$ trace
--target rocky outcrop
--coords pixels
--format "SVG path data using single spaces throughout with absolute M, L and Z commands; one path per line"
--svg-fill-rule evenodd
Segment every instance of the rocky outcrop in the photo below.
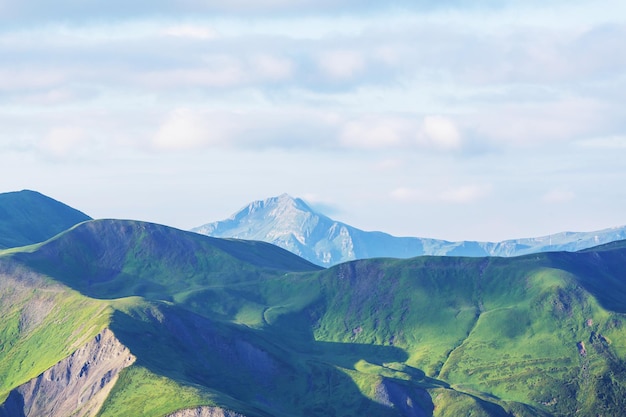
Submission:
M 217 407 L 205 407 L 207 406 L 190 409 L 180 410 L 169 415 L 166 417 L 247 417 L 243 415 L 235 412 L 234 412 Z
M 38 417 L 42 416 L 55 417 L 86 417 L 95 416 L 114 385 L 120 371 L 134 362 L 135 358 L 125 346 L 121 344 L 110 330 L 105 329 L 87 344 L 37 377 L 13 390 L 0 408 L 0 417 Z

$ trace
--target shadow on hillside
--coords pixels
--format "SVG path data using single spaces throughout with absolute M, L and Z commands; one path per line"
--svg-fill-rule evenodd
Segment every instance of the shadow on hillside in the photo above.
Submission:
M 420 370 L 405 367 L 403 375 L 410 377 L 411 381 L 395 378 L 393 369 L 383 368 L 389 363 L 406 362 L 407 354 L 397 347 L 323 342 L 313 342 L 305 353 L 291 349 L 263 332 L 232 324 L 216 322 L 177 307 L 162 305 L 128 313 L 115 311 L 111 328 L 119 339 L 137 356 L 136 364 L 181 383 L 198 385 L 227 395 L 224 406 L 257 416 L 392 416 L 429 417 L 433 415 L 434 406 L 430 396 L 424 387 L 446 385 L 426 377 Z M 354 368 L 358 360 L 374 368 L 371 375 L 366 372 L 355 373 Z M 363 386 L 373 400 L 364 395 L 355 381 Z M 229 403 L 227 397 L 235 398 L 239 403 Z M 380 380 L 375 374 L 390 374 Z
M 626 274 L 624 268 L 626 261 L 626 250 L 619 248 L 614 250 L 600 251 L 590 251 L 570 253 L 566 252 L 557 252 L 548 254 L 553 266 L 572 273 L 576 278 L 578 283 L 587 291 L 592 294 L 605 309 L 620 313 L 626 313 Z
M 12 390 L 2 405 L 0 405 L 0 417 L 26 417 L 24 410 L 24 398 L 22 394 L 16 390 Z

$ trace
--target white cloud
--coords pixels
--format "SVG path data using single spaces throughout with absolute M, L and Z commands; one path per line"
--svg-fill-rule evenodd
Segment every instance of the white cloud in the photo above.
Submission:
M 452 120 L 443 116 L 425 116 L 420 123 L 417 115 L 407 115 L 365 114 L 357 118 L 345 122 L 339 137 L 341 145 L 347 148 L 366 149 L 397 149 L 401 148 L 431 151 L 455 151 L 461 149 L 463 144 L 460 131 Z
M 214 39 L 218 37 L 218 32 L 212 27 L 194 24 L 181 24 L 179 25 L 175 25 L 169 26 L 163 29 L 163 34 L 169 36 L 180 38 L 186 38 L 204 40 L 210 40 Z
M 52 88 L 64 82 L 67 78 L 67 74 L 63 71 L 57 69 L 39 68 L 10 68 L 11 64 L 7 62 L 2 64 L 5 68 L 0 68 L 0 91 L 30 91 L 38 89 L 45 89 Z
M 162 69 L 134 74 L 135 82 L 150 88 L 163 89 L 179 88 L 183 87 L 188 88 L 192 87 L 199 88 L 222 88 L 237 87 L 246 84 L 249 78 L 240 61 L 233 58 L 219 56 L 221 57 L 211 57 L 211 62 L 200 67 L 190 68 Z
M 387 171 L 392 171 L 402 167 L 406 165 L 406 161 L 404 159 L 396 158 L 389 158 L 381 160 L 374 165 L 374 170 L 383 172 Z
M 293 61 L 289 59 L 268 54 L 255 54 L 251 59 L 251 63 L 252 71 L 256 72 L 260 78 L 272 80 L 281 80 L 290 78 L 293 74 L 294 70 L 294 65 Z
M 443 190 L 439 190 L 432 187 L 430 189 L 406 187 L 398 187 L 390 192 L 390 197 L 395 200 L 403 202 L 415 202 L 436 204 L 439 203 L 465 204 L 476 202 L 490 194 L 492 190 L 492 186 L 483 184 L 471 184 L 460 186 L 450 187 Z
M 151 141 L 155 150 L 165 150 L 172 149 L 184 151 L 214 147 L 239 149 L 240 150 L 260 150 L 277 149 L 292 150 L 317 148 L 318 149 L 328 149 L 336 147 L 333 143 L 333 137 L 329 134 L 334 128 L 335 119 L 319 112 L 280 111 L 274 112 L 247 112 L 219 111 L 204 109 L 179 108 L 171 111 L 157 130 Z
M 327 216 L 337 215 L 342 212 L 341 208 L 337 206 L 335 202 L 320 195 L 316 193 L 305 193 L 300 196 L 292 196 L 295 197 L 300 197 L 315 210 Z
M 169 149 L 188 150 L 212 147 L 226 147 L 245 149 L 285 149 L 289 150 L 306 149 L 330 150 L 337 149 L 376 152 L 394 152 L 398 150 L 429 151 L 441 152 L 448 149 L 438 143 L 416 143 L 413 139 L 419 125 L 414 117 L 380 114 L 344 115 L 311 109 L 293 110 L 256 111 L 250 110 L 243 112 L 225 111 L 197 108 L 179 108 L 169 112 L 164 118 L 152 139 L 155 149 Z M 378 164 L 376 169 L 392 169 L 402 164 L 399 160 L 391 158 L 384 163 Z M 440 135 L 449 134 L 442 128 L 443 133 L 436 131 Z
M 258 136 L 257 145 L 294 147 L 314 145 L 314 140 L 293 140 L 290 146 L 284 138 L 303 136 L 301 125 L 321 124 L 326 137 L 320 140 L 324 147 L 373 150 L 406 149 L 449 152 L 478 148 L 543 147 L 546 143 L 575 141 L 581 147 L 621 148 L 624 114 L 622 108 L 624 81 L 619 76 L 626 58 L 610 51 L 621 42 L 625 29 L 623 24 L 581 26 L 531 27 L 528 20 L 506 27 L 498 26 L 493 16 L 477 15 L 489 19 L 490 29 L 474 33 L 468 30 L 476 21 L 450 29 L 443 16 L 431 20 L 414 15 L 402 19 L 393 13 L 376 19 L 360 16 L 353 31 L 338 36 L 321 23 L 335 20 L 317 16 L 313 24 L 301 15 L 289 25 L 304 24 L 311 32 L 317 25 L 325 36 L 303 39 L 284 30 L 279 36 L 261 28 L 283 24 L 283 18 L 260 18 L 260 24 L 193 18 L 182 19 L 166 18 L 106 23 L 94 26 L 66 24 L 40 28 L 0 32 L 0 103 L 17 103 L 43 107 L 62 105 L 69 111 L 82 108 L 85 101 L 105 110 L 127 100 L 156 106 L 145 110 L 162 114 L 166 109 L 203 106 L 231 115 L 242 109 L 257 115 L 272 113 L 268 121 L 233 116 L 228 132 L 246 127 L 251 136 Z M 335 114 L 335 121 L 323 120 L 321 108 Z M 22 110 L 36 119 L 42 114 L 25 106 Z M 192 140 L 187 148 L 216 141 Z M 292 121 L 293 109 L 301 110 L 296 122 Z M 237 144 L 254 142 L 240 138 L 234 140 Z M 282 139 L 272 139 L 269 132 L 280 134 Z M 523 95 L 528 90 L 541 93 Z
M 80 152 L 88 139 L 87 134 L 81 127 L 65 126 L 63 127 L 57 127 L 50 129 L 46 136 L 41 141 L 39 144 L 39 149 L 49 156 L 62 159 Z
M 38 90 L 30 94 L 21 94 L 14 98 L 14 101 L 36 106 L 50 106 L 74 103 L 79 100 L 90 96 L 89 92 L 82 92 L 67 88 L 53 88 Z
M 462 145 L 460 132 L 453 121 L 448 118 L 440 116 L 426 116 L 424 118 L 422 126 L 420 130 L 417 134 L 417 142 L 422 146 L 445 150 L 452 150 L 459 149 Z
M 474 135 L 489 143 L 498 147 L 535 147 L 553 143 L 559 143 L 573 141 L 611 128 L 618 123 L 618 115 L 622 110 L 609 107 L 601 101 L 594 99 L 575 97 L 537 103 L 510 103 L 490 106 L 486 106 L 479 111 L 463 116 L 463 124 L 465 128 L 473 131 Z
M 468 185 L 457 187 L 441 192 L 437 197 L 439 201 L 462 204 L 467 203 L 474 202 L 490 194 L 491 190 L 491 186 L 487 185 Z
M 247 193 L 308 191 L 332 198 L 334 203 L 379 220 L 381 212 L 403 233 L 429 225 L 464 234 L 468 227 L 459 209 L 476 219 L 474 225 L 502 222 L 523 231 L 540 220 L 549 228 L 560 228 L 569 212 L 578 211 L 580 222 L 624 222 L 620 208 L 625 206 L 623 151 L 625 147 L 626 54 L 618 54 L 626 34 L 624 2 L 549 2 L 411 2 L 403 0 L 389 2 L 282 0 L 215 2 L 195 1 L 109 2 L 105 5 L 77 1 L 40 2 L 4 2 L 0 22 L 0 145 L 6 162 L 14 155 L 34 161 L 28 175 L 73 189 L 63 179 L 102 183 L 101 190 L 111 190 L 112 177 L 121 182 L 137 170 L 150 174 L 133 176 L 133 191 L 150 183 L 155 194 L 187 191 L 198 199 L 198 188 L 214 186 L 201 179 L 224 171 L 225 183 L 210 189 L 213 195 L 238 194 L 240 203 Z M 86 155 L 105 163 L 79 167 L 93 176 L 68 175 L 59 179 L 57 171 L 44 172 L 47 167 L 72 171 Z M 546 209 L 549 202 L 575 201 L 567 212 Z M 546 192 L 535 196 L 527 181 L 542 182 Z M 496 226 L 483 232 L 476 226 L 477 233 L 508 234 Z M 423 222 L 406 223 L 418 210 Z M 163 209 L 146 198 L 144 204 L 154 211 Z M 489 183 L 497 184 L 498 196 L 491 197 Z M 64 164 L 48 164 L 51 157 L 62 159 Z M 16 177 L 5 167 L 7 181 Z M 120 169 L 120 158 L 127 161 L 126 169 Z M 174 172 L 177 180 L 162 181 Z M 524 175 L 518 173 L 525 167 L 534 167 Z
M 584 139 L 578 140 L 574 144 L 579 147 L 588 149 L 609 150 L 622 150 L 626 149 L 626 136 L 607 136 L 609 137 L 604 137 Z
M 365 69 L 365 60 L 363 56 L 359 51 L 351 50 L 333 50 L 322 52 L 319 56 L 317 60 L 318 65 L 323 72 L 331 78 L 339 80 L 350 79 Z
M 191 150 L 205 147 L 211 145 L 223 146 L 227 144 L 234 130 L 227 120 L 215 117 L 209 120 L 201 114 L 190 109 L 180 108 L 171 112 L 165 121 L 158 129 L 153 140 L 153 144 L 156 149 L 165 150 Z
M 383 149 L 403 147 L 407 144 L 407 139 L 414 128 L 413 123 L 409 120 L 400 118 L 388 117 L 377 117 L 374 115 L 370 115 L 354 120 L 347 121 L 342 128 L 338 138 L 341 145 L 347 148 L 366 149 Z

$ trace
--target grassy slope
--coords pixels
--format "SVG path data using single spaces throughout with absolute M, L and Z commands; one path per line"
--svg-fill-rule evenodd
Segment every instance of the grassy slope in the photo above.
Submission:
M 110 306 L 105 319 L 118 337 L 139 358 L 136 364 L 124 372 L 100 415 L 163 415 L 184 405 L 217 404 L 255 416 L 326 415 L 396 415 L 395 411 L 382 405 L 380 387 L 386 384 L 404 393 L 408 401 L 422 405 L 425 415 L 524 415 L 567 415 L 577 408 L 583 416 L 602 409 L 605 415 L 618 415 L 624 408 L 626 337 L 621 266 L 626 252 L 618 244 L 579 254 L 548 254 L 510 259 L 443 258 L 423 257 L 404 261 L 383 259 L 354 262 L 321 271 L 273 247 L 246 242 L 216 240 L 145 223 L 101 221 L 84 224 L 29 253 L 5 255 L 46 273 L 87 296 L 105 299 L 91 303 Z M 64 297 L 74 302 L 88 299 L 70 290 Z M 587 355 L 579 355 L 577 342 L 585 342 Z M 5 335 L 15 324 L 2 324 Z M 82 318 L 68 320 L 68 329 Z
M 514 409 L 519 406 L 508 402 L 522 402 L 555 415 L 566 415 L 578 407 L 589 411 L 604 408 L 609 415 L 617 415 L 626 405 L 620 397 L 626 382 L 623 371 L 625 333 L 621 324 L 625 318 L 608 282 L 619 281 L 619 266 L 623 264 L 623 252 L 604 254 L 603 265 L 607 271 L 603 276 L 589 266 L 589 261 L 573 254 L 567 268 L 555 254 L 512 259 L 418 258 L 407 261 L 378 260 L 351 263 L 324 272 L 337 278 L 327 280 L 330 303 L 316 330 L 317 338 L 348 342 L 386 344 L 402 348 L 409 356 L 406 364 L 450 384 L 458 391 L 476 395 Z M 583 357 L 578 353 L 577 342 L 587 343 L 587 355 Z M 373 281 L 358 279 L 366 276 L 375 277 Z M 601 384 L 608 394 L 597 391 Z M 585 288 L 593 288 L 595 297 Z
M 249 282 L 291 271 L 314 271 L 320 268 L 284 250 L 263 242 L 225 240 L 213 238 L 150 223 L 114 220 L 97 220 L 81 224 L 42 245 L 35 252 L 15 255 L 21 260 L 88 296 L 96 298 L 116 298 L 137 295 L 150 299 L 169 300 L 181 293 L 188 293 L 208 287 L 215 287 Z
M 23 246 L 44 241 L 79 223 L 91 219 L 87 215 L 64 204 L 36 192 L 25 190 L 20 192 L 0 193 L 0 249 Z
M 0 258 L 0 316 L 2 320 L 0 327 L 0 403 L 11 389 L 35 377 L 70 354 L 97 334 L 106 324 L 111 311 L 106 304 L 83 296 L 76 292 L 52 282 L 40 275 L 18 267 L 5 258 Z

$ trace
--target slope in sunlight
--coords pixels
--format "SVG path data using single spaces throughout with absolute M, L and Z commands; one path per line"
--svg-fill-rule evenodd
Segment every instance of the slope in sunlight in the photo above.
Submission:
M 145 416 L 231 415 L 252 417 L 323 416 L 566 416 L 577 410 L 577 416 L 619 416 L 626 407 L 626 275 L 626 243 L 619 242 L 577 253 L 550 253 L 507 258 L 420 257 L 409 259 L 374 259 L 350 262 L 323 270 L 282 249 L 260 242 L 217 239 L 144 222 L 102 220 L 83 223 L 44 243 L 0 255 L 0 313 L 7 318 L 0 323 L 0 414 L 32 416 L 40 410 L 65 410 L 74 398 L 85 398 L 84 406 L 52 415 Z M 108 389 L 86 398 L 73 380 L 100 381 Z M 99 347 L 104 339 L 126 361 L 112 363 Z M 39 393 L 31 387 L 49 387 Z M 59 385 L 43 383 L 58 379 Z
M 17 192 L 0 193 L 0 249 L 23 246 L 42 242 L 79 223 L 91 219 L 87 215 L 62 203 L 34 191 L 25 190 Z

